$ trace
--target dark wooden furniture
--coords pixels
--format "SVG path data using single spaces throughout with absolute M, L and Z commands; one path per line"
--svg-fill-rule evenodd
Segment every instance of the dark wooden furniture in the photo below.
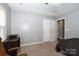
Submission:
M 10 49 L 5 49 L 8 48 L 4 46 L 6 46 L 4 42 L 1 41 L 2 39 L 0 36 L 0 56 L 12 56 L 10 55 L 15 56 L 16 53 L 19 48 L 20 47 L 13 47 Z M 19 51 L 19 56 L 27 56 L 27 54 L 23 52 L 24 53 L 20 53 Z M 14 45 L 12 46 L 16 46 L 15 42 Z M 16 40 L 13 41 L 14 43 L 15 41 Z M 10 46 L 10 45 L 9 44 L 9 46 Z M 9 53 L 8 54 L 8 52 L 9 52 Z
M 16 56 L 17 55 L 17 51 L 19 48 L 18 41 L 20 40 L 15 40 L 17 39 L 13 40 L 8 40 L 4 42 L 3 43 L 5 47 L 8 54 L 12 56 Z M 13 51 L 13 49 L 14 49 L 14 50 Z M 12 51 L 11 52 L 11 50 L 12 50 Z
M 6 52 L 11 52 L 16 50 L 18 48 L 16 47 L 12 48 L 8 50 L 7 51 L 2 41 L 1 40 L 2 40 L 0 36 L 0 57 L 1 56 L 8 56 L 10 55 Z
M 17 34 L 13 34 L 15 35 L 9 35 L 7 39 L 7 41 L 16 41 L 15 45 L 17 42 L 17 46 L 20 47 L 20 36 Z
M 18 49 L 20 48 L 20 37 L 17 35 L 9 35 L 7 39 L 7 41 L 6 39 L 3 43 L 5 47 L 8 54 L 12 56 L 16 56 L 17 54 Z M 13 49 L 14 49 L 14 50 L 13 51 Z M 12 51 L 11 52 L 11 50 L 12 50 Z

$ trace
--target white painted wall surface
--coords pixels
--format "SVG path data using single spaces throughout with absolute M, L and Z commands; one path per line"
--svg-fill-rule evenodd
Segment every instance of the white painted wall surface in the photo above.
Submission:
M 33 43 L 43 41 L 43 19 L 55 19 L 55 17 L 47 16 L 43 16 L 35 14 L 33 14 L 25 12 L 18 11 L 12 10 L 11 15 L 12 16 L 11 19 L 11 32 L 12 34 L 16 34 L 16 33 L 20 35 L 21 41 L 21 45 L 24 44 Z

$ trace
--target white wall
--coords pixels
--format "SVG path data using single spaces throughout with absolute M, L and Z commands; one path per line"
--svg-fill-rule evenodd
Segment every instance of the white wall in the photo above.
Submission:
M 79 7 L 77 7 L 77 6 L 79 6 L 79 5 L 73 5 L 73 4 L 70 4 L 70 5 L 68 4 L 68 5 L 65 4 L 65 5 L 63 5 L 63 7 L 62 6 L 60 7 L 61 10 L 59 10 L 59 12 L 60 14 L 57 19 L 60 19 L 62 18 L 65 19 L 65 38 L 79 38 Z M 74 7 L 72 8 L 72 6 Z M 60 13 L 61 11 L 62 13 Z M 65 11 L 65 13 L 64 12 Z M 69 6 L 68 5 L 69 5 Z M 75 7 L 76 6 L 76 7 Z M 69 10 L 68 10 L 69 9 Z M 63 11 L 64 10 L 64 11 Z M 71 11 L 70 11 L 71 10 Z
M 38 42 L 43 41 L 43 28 L 42 30 L 43 26 L 42 24 L 44 23 L 42 23 L 43 19 L 47 18 L 50 19 L 54 19 L 54 17 L 47 16 L 43 16 L 32 14 L 31 14 L 24 12 L 12 10 L 11 13 L 11 17 L 12 15 L 11 20 L 11 33 L 13 34 L 18 33 L 20 35 L 21 39 L 21 45 L 24 44 Z M 24 30 L 23 27 L 24 24 L 28 24 L 29 26 L 29 30 L 26 30 L 26 27 Z

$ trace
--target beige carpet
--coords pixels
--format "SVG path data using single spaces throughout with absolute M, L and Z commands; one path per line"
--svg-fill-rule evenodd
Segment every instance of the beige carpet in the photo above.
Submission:
M 28 55 L 29 56 L 63 56 L 63 54 L 61 53 L 56 52 L 55 48 L 57 43 L 57 41 L 49 41 L 45 42 L 36 44 L 29 45 L 21 47 L 19 51 L 18 52 L 18 56 L 20 51 L 21 54 L 23 54 L 23 53 Z

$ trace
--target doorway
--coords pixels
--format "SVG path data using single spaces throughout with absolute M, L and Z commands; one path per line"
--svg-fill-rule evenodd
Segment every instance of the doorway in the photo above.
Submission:
M 63 39 L 64 39 L 64 32 L 65 24 L 65 20 L 63 19 L 59 20 L 57 22 L 57 38 L 58 40 Z

